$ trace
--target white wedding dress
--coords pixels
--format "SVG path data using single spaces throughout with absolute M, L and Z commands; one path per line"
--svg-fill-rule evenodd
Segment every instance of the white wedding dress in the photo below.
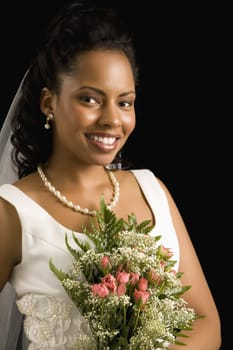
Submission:
M 69 298 L 58 280 L 49 267 L 49 259 L 51 258 L 56 267 L 66 272 L 72 263 L 72 257 L 65 244 L 65 236 L 67 232 L 69 242 L 73 247 L 77 248 L 72 239 L 72 231 L 61 225 L 40 206 L 16 187 L 10 184 L 5 184 L 0 187 L 0 196 L 12 204 L 16 209 L 22 225 L 22 261 L 14 269 L 10 282 L 16 292 L 18 309 L 24 317 L 24 331 L 29 341 L 28 350 L 68 350 L 75 349 L 74 345 L 76 337 L 79 333 L 90 333 L 88 325 Z M 165 246 L 171 248 L 174 258 L 177 262 L 176 269 L 179 262 L 179 248 L 176 233 L 173 226 L 167 201 L 165 194 L 153 173 L 149 169 L 132 170 L 156 219 L 156 225 L 151 234 L 156 235 L 163 235 L 160 241 Z M 86 236 L 81 233 L 76 233 L 81 240 L 87 240 Z M 0 330 L 0 338 L 5 336 Z

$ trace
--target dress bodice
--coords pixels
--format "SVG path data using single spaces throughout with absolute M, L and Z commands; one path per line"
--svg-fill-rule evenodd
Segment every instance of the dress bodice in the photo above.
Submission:
M 18 299 L 17 304 L 20 311 L 25 317 L 24 325 L 26 334 L 30 341 L 29 350 L 49 349 L 64 350 L 74 349 L 75 338 L 78 332 L 88 333 L 90 332 L 85 320 L 81 316 L 69 298 L 58 280 L 49 267 L 49 259 L 52 258 L 54 265 L 66 272 L 72 263 L 72 256 L 68 251 L 65 242 L 65 234 L 67 234 L 69 243 L 77 249 L 72 237 L 72 231 L 59 223 L 39 205 L 15 186 L 10 184 L 0 186 L 0 196 L 9 202 L 15 207 L 21 223 L 22 231 L 22 260 L 14 269 L 10 282 L 15 289 Z M 173 251 L 173 258 L 177 261 L 176 268 L 179 262 L 179 246 L 165 194 L 156 177 L 150 170 L 145 169 L 131 170 L 134 175 L 156 219 L 156 224 L 150 235 L 162 235 L 160 242 Z M 75 232 L 79 239 L 83 241 L 89 239 L 83 233 Z

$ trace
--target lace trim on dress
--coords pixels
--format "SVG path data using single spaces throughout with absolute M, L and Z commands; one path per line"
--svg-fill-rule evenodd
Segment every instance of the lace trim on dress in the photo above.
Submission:
M 56 297 L 45 295 L 27 294 L 17 301 L 17 305 L 21 313 L 25 316 L 24 329 L 26 335 L 31 343 L 28 348 L 28 350 L 70 350 L 75 349 L 75 343 L 80 334 L 91 336 L 91 332 L 87 321 L 82 316 L 73 304 L 70 304 Z

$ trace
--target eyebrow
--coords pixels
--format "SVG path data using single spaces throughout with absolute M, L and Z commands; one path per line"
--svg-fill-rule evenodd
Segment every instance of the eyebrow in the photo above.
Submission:
M 88 89 L 92 90 L 104 96 L 106 95 L 105 92 L 100 89 L 90 86 L 83 86 L 79 88 L 79 90 Z M 131 90 L 126 92 L 125 92 L 119 95 L 121 97 L 122 97 L 132 94 L 136 95 L 136 94 L 135 90 Z

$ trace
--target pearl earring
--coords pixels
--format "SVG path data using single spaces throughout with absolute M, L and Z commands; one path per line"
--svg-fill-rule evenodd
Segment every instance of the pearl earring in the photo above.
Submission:
M 44 124 L 44 128 L 48 130 L 49 128 L 50 130 L 50 121 L 53 120 L 53 114 L 51 113 L 49 113 L 46 118 L 46 123 Z

